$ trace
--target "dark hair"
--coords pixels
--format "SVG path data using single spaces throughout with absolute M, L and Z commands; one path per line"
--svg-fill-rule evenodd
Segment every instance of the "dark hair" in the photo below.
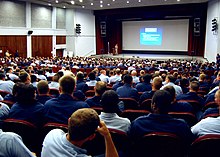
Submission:
M 22 82 L 18 82 L 20 83 L 17 83 L 16 94 L 16 96 L 15 96 L 18 103 L 29 105 L 31 105 L 35 100 L 35 91 L 36 91 L 33 85 L 31 84 L 26 84 Z
M 94 72 L 90 72 L 88 76 L 90 80 L 95 80 L 96 76 Z
M 171 94 L 172 97 L 172 100 L 174 100 L 176 96 L 175 88 L 172 86 L 166 86 L 165 85 L 164 90 L 167 91 Z
M 114 90 L 108 90 L 107 92 L 106 90 L 102 96 L 101 100 L 101 104 L 103 108 L 103 111 L 107 113 L 118 113 L 119 111 L 119 105 L 118 107 L 119 98 L 117 94 Z
M 193 81 L 191 82 L 190 83 L 190 89 L 192 89 L 194 91 L 198 91 L 199 89 L 199 82 L 197 81 Z
M 145 83 L 150 83 L 150 81 L 152 77 L 152 75 L 151 74 L 147 74 L 143 76 L 143 79 Z
M 154 94 L 152 98 L 152 105 L 155 105 L 157 109 L 158 107 L 160 114 L 167 114 L 169 110 L 172 100 L 172 98 L 169 92 L 168 92 L 164 90 L 157 90 Z
M 31 81 L 32 83 L 37 81 L 37 77 L 38 76 L 34 75 L 29 76 L 31 77 Z
M 74 90 L 75 86 L 75 81 L 73 77 L 68 75 L 64 76 L 59 79 L 59 84 L 61 88 L 63 93 L 68 94 L 72 94 Z
M 131 84 L 133 79 L 132 76 L 128 75 L 125 75 L 123 79 L 124 83 Z
M 26 82 L 27 81 L 27 77 L 30 75 L 26 72 L 21 72 L 19 76 L 19 78 L 21 81 L 22 82 Z
M 167 80 L 168 78 L 170 82 L 175 83 L 176 79 L 174 76 L 169 74 L 169 75 L 166 76 Z
M 0 73 L 0 80 L 1 80 L 5 78 L 5 74 L 4 73 Z
M 83 108 L 76 111 L 71 115 L 68 126 L 68 132 L 70 139 L 70 140 L 75 141 L 79 141 L 84 139 L 95 133 L 96 130 L 100 122 L 100 121 L 99 117 L 96 111 L 92 109 L 87 108 Z

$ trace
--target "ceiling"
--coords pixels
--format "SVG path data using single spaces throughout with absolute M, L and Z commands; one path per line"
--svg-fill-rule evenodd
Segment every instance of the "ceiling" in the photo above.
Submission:
M 201 3 L 209 1 L 207 0 L 72 0 L 73 5 L 72 3 L 71 5 L 71 0 L 20 0 L 21 1 L 25 1 L 33 3 L 45 5 L 49 6 L 53 6 L 63 8 L 81 8 L 93 10 L 115 9 L 118 8 L 138 7 L 145 6 L 164 5 L 178 4 L 197 3 Z

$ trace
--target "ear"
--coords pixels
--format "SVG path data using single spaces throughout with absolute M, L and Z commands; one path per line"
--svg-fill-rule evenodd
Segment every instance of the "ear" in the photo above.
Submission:
M 68 126 L 70 123 L 70 118 L 68 118 Z
M 63 92 L 62 91 L 62 89 L 60 85 L 59 87 L 59 93 Z

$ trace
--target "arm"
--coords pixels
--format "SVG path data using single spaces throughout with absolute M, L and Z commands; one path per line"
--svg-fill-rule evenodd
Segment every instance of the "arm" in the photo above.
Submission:
M 103 121 L 101 121 L 98 129 L 97 130 L 103 137 L 104 135 L 106 149 L 105 156 L 106 157 L 118 157 L 118 154 L 114 144 L 111 137 L 111 134 L 110 134 L 108 129 Z

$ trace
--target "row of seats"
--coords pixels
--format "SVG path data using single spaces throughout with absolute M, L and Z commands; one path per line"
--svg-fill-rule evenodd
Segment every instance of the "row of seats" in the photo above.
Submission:
M 140 139 L 131 141 L 126 133 L 113 129 L 109 129 L 116 147 L 119 152 L 124 152 L 125 156 L 136 156 L 165 157 L 182 157 L 187 156 L 198 157 L 216 156 L 218 153 L 218 149 L 220 146 L 220 135 L 207 135 L 197 138 L 190 146 L 184 145 L 182 141 L 175 135 L 171 133 L 161 132 L 155 132 L 147 134 Z M 3 130 L 8 131 L 15 132 L 21 136 L 26 146 L 32 151 L 36 152 L 39 157 L 42 146 L 42 143 L 44 138 L 49 131 L 56 128 L 62 129 L 63 131 L 67 132 L 68 128 L 67 125 L 54 123 L 49 123 L 45 124 L 43 128 L 39 129 L 32 124 L 26 121 L 20 120 L 10 119 L 6 119 L 3 124 Z M 94 139 L 84 144 L 82 147 L 88 150 L 88 154 L 94 155 L 103 154 L 105 151 L 105 146 L 103 137 L 97 133 Z

